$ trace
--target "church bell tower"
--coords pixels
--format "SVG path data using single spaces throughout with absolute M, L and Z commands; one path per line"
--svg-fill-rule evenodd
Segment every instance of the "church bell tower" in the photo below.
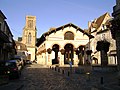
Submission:
M 35 60 L 35 54 L 36 46 L 35 48 L 36 40 L 36 16 L 26 16 L 26 23 L 24 28 L 23 29 L 22 43 L 23 43 L 27 46 L 28 54 L 28 59 L 32 61 Z

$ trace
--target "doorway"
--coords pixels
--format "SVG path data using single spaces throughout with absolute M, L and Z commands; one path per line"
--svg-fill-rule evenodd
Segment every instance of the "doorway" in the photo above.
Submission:
M 83 65 L 84 63 L 84 54 L 85 46 L 79 46 L 77 52 L 79 62 L 78 65 Z
M 52 46 L 52 50 L 53 50 L 55 54 L 55 57 L 56 58 L 52 59 L 52 64 L 59 64 L 58 54 L 59 50 L 59 45 L 55 44 Z
M 73 60 L 74 56 L 73 49 L 73 45 L 71 44 L 66 44 L 64 48 L 65 49 L 64 58 L 64 64 L 69 64 L 69 63 L 71 60 L 73 65 L 74 64 Z

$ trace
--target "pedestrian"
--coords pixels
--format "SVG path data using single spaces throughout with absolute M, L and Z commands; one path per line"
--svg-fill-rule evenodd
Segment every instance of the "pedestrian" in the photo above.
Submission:
M 69 63 L 70 67 L 70 71 L 72 74 L 72 61 L 70 59 Z

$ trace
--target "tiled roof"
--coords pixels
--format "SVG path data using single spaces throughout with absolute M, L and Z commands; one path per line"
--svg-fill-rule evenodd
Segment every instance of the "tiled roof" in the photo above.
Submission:
M 97 19 L 95 23 L 97 24 L 96 30 L 97 29 L 101 26 L 101 25 L 105 17 L 108 13 L 106 13 L 104 14 L 98 18 Z
M 109 17 L 110 17 L 109 13 L 107 11 L 106 13 L 102 15 L 93 21 L 92 21 L 90 26 L 89 29 L 90 31 L 91 29 L 90 30 L 91 27 L 96 29 L 93 31 L 92 32 L 96 31 L 94 32 L 99 32 L 101 29 L 102 24 L 103 24 L 107 25 L 108 23 L 108 19 L 110 19 Z M 108 18 L 107 17 L 108 15 Z M 104 21 L 105 20 L 107 21 Z
M 45 37 L 48 35 L 50 35 L 50 34 L 65 28 L 67 27 L 71 27 L 71 26 L 81 32 L 87 35 L 88 37 L 93 38 L 93 36 L 83 30 L 77 26 L 71 23 L 67 23 L 69 24 L 66 24 L 57 28 L 52 28 L 47 32 L 44 33 L 39 39 L 36 45 L 37 46 L 39 46 L 41 44 L 45 41 Z

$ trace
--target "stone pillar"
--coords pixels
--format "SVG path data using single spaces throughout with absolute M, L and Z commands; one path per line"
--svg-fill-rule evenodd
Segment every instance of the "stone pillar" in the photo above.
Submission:
M 87 65 L 91 65 L 91 56 L 92 50 L 88 50 L 86 51 L 87 57 L 86 65 L 87 63 Z
M 45 65 L 46 65 L 46 54 L 44 53 L 40 54 L 43 56 L 41 56 L 42 64 Z
M 65 55 L 61 54 L 61 64 L 63 67 L 64 63 L 64 56 Z
M 48 53 L 46 54 L 47 58 L 47 65 L 52 65 L 52 63 L 51 54 Z
M 39 59 L 40 59 L 39 55 L 35 56 L 37 57 L 37 63 L 39 63 Z
M 74 52 L 74 65 L 78 65 L 79 61 L 78 59 L 78 55 Z
M 61 60 L 61 54 L 62 53 L 58 52 L 58 58 L 59 64 L 60 66 L 62 61 Z
M 99 51 L 101 52 L 101 66 L 107 66 L 108 65 L 108 61 L 107 52 L 106 52 L 103 50 Z
M 64 64 L 64 56 L 65 50 L 61 48 L 60 51 L 60 65 L 63 66 Z
M 51 55 L 52 49 L 50 48 L 48 48 L 46 54 L 46 65 L 52 65 L 52 59 Z
M 43 64 L 41 62 L 41 57 L 39 53 L 38 58 L 39 58 L 37 63 L 39 64 Z

